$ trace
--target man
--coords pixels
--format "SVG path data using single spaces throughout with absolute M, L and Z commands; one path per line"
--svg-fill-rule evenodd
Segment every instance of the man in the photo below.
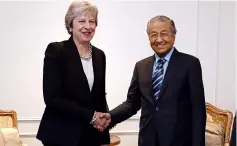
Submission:
M 117 107 L 108 113 L 100 117 L 103 118 L 107 118 L 107 123 L 111 122 L 109 128 L 133 116 L 141 108 L 140 128 L 138 146 L 205 146 L 205 134 L 206 112 L 201 66 L 199 61 L 196 57 L 179 52 L 178 52 L 174 46 L 176 30 L 174 21 L 165 16 L 156 16 L 149 21 L 147 25 L 147 32 L 149 39 L 151 48 L 154 50 L 155 54 L 136 63 L 133 75 L 127 96 L 127 100 Z

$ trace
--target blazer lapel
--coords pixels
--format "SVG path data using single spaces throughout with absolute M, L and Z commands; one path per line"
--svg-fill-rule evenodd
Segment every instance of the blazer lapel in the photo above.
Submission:
M 97 53 L 95 48 L 94 47 L 93 45 L 92 47 L 92 60 L 94 75 L 94 84 L 93 82 L 92 90 L 91 90 L 92 92 L 95 88 L 99 74 L 100 66 L 101 59 L 100 59 L 98 54 Z
M 71 62 L 69 63 L 73 64 L 74 68 L 75 74 L 79 76 L 75 77 L 78 78 L 78 79 L 81 83 L 81 85 L 86 86 L 87 86 L 86 89 L 87 89 L 89 93 L 90 91 L 89 84 L 85 73 L 83 67 L 79 53 L 75 44 L 72 37 L 71 36 L 67 42 L 66 42 L 65 46 L 65 50 L 68 50 Z
M 164 93 L 167 87 L 170 82 L 170 80 L 176 71 L 177 71 L 176 68 L 177 65 L 176 65 L 178 61 L 178 53 L 179 53 L 175 48 L 173 52 L 173 53 L 170 59 L 170 61 L 168 65 L 168 67 L 166 71 L 164 79 L 160 90 L 160 94 L 158 100 L 159 101 L 162 97 L 162 96 Z

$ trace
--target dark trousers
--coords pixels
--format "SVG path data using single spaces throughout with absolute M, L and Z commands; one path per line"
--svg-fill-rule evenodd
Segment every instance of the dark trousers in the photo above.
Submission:
M 64 146 L 62 145 L 58 145 L 46 142 L 42 142 L 43 146 Z M 66 146 L 68 146 L 67 144 Z M 100 146 L 99 144 L 98 146 Z M 91 146 L 91 145 L 90 144 L 90 146 Z
M 42 142 L 44 146 L 59 146 L 61 145 L 57 145 L 45 142 Z

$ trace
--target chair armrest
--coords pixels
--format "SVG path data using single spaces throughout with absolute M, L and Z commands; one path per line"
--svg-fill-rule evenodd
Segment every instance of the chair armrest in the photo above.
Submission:
M 22 142 L 20 141 L 19 134 L 18 130 L 15 128 L 0 128 L 0 134 L 1 142 L 0 144 L 1 146 L 6 144 L 9 143 L 13 143 L 17 146 L 22 146 Z
M 230 145 L 227 141 L 224 145 L 225 146 L 229 146 Z

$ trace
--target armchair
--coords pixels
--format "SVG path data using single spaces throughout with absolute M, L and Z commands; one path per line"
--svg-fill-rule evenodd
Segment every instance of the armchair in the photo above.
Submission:
M 225 110 L 220 109 L 216 107 L 209 103 L 206 103 L 207 118 L 206 127 L 206 146 L 229 146 L 230 138 L 230 134 L 233 117 L 233 115 L 231 111 Z
M 0 146 L 14 145 L 15 146 L 27 146 L 26 144 L 22 144 L 22 143 L 19 137 L 19 134 L 17 120 L 17 115 L 15 111 L 11 110 L 0 110 Z

